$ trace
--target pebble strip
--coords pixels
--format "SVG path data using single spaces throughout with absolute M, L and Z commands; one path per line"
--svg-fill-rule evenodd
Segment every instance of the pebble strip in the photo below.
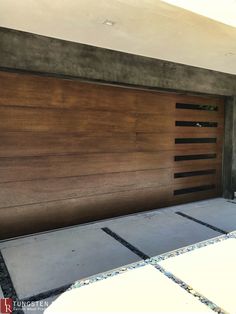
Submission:
M 228 314 L 227 312 L 205 297 L 196 291 L 190 286 L 175 276 L 171 273 L 167 271 L 161 266 L 157 263 L 166 259 L 187 253 L 194 250 L 227 240 L 227 239 L 234 238 L 236 239 L 236 231 L 230 233 L 208 240 L 202 241 L 202 242 L 169 252 L 135 263 L 119 268 L 93 276 L 87 278 L 76 282 L 71 286 L 69 290 L 82 287 L 83 286 L 88 285 L 92 283 L 112 277 L 136 268 L 142 267 L 146 265 L 151 265 L 155 267 L 159 271 L 177 284 L 182 288 L 195 297 L 201 302 L 208 306 L 210 309 L 219 314 Z
M 135 263 L 130 264 L 121 268 L 119 268 L 96 275 L 77 281 L 71 286 L 69 290 L 83 286 L 101 280 L 120 274 L 126 271 L 134 269 L 142 266 L 159 262 L 163 260 L 189 252 L 199 248 L 214 244 L 225 240 L 229 238 L 236 238 L 236 232 L 233 232 L 226 235 L 224 235 L 208 240 L 203 241 L 196 244 L 192 245 L 179 249 L 156 256 L 146 260 Z
M 156 261 L 154 262 L 159 262 L 173 257 L 187 253 L 196 249 L 197 249 L 210 245 L 220 242 L 224 241 L 230 238 L 236 238 L 236 231 L 224 235 L 218 236 L 218 237 L 207 240 L 182 248 L 169 252 L 153 257 L 152 257 L 148 260 L 151 262 Z
M 196 291 L 190 286 L 175 276 L 170 272 L 166 271 L 163 267 L 153 261 L 153 262 L 149 263 L 152 265 L 158 270 L 162 273 L 167 277 L 177 284 L 182 288 L 193 296 L 197 298 L 199 301 L 207 306 L 212 310 L 219 314 L 230 314 L 224 310 L 208 299 Z
M 147 259 L 146 261 L 142 261 L 130 264 L 120 268 L 115 269 L 111 271 L 109 271 L 92 276 L 82 280 L 80 280 L 76 282 L 71 286 L 69 290 L 76 289 L 74 288 L 79 288 L 86 285 L 102 280 L 112 277 L 137 268 L 142 267 L 149 264 Z

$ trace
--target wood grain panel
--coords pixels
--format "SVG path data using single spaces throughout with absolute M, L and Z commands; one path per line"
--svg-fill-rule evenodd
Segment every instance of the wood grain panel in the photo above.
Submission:
M 160 133 L 173 132 L 175 129 L 175 119 L 167 115 L 146 114 L 137 114 L 137 120 L 136 131 L 139 132 L 156 132 Z
M 66 108 L 70 109 L 75 108 L 96 110 L 123 111 L 135 111 L 136 107 L 135 98 L 136 100 L 136 95 L 135 90 L 96 84 L 79 82 L 76 80 L 61 79 L 50 77 L 44 77 L 33 75 L 21 74 L 4 72 L 0 72 L 0 91 L 1 95 L 0 100 L 0 105 L 15 106 L 41 107 L 44 108 Z
M 171 180 L 171 170 L 160 169 L 158 170 L 149 170 L 133 172 L 126 172 L 98 175 L 82 176 L 76 177 L 39 180 L 20 182 L 0 183 L 0 191 L 1 207 L 7 207 L 35 203 L 67 199 L 70 198 L 76 198 L 94 195 L 131 190 L 150 187 L 157 187 L 163 185 L 169 185 Z M 11 194 L 13 190 L 15 194 Z
M 177 133 L 189 133 L 199 135 L 197 136 L 201 137 L 207 133 L 205 132 L 210 132 L 211 136 L 219 138 L 217 137 L 221 136 L 223 129 L 223 125 L 221 124 L 217 126 L 219 127 L 214 128 L 202 127 L 186 127 L 176 126 L 175 129 Z
M 205 97 L 200 96 L 184 95 L 176 95 L 175 98 L 176 103 L 184 103 L 193 104 L 197 104 L 214 105 L 212 106 L 217 105 L 218 109 L 218 112 L 224 113 L 224 98 L 222 97 L 214 97 L 208 96 L 210 97 L 204 96 Z
M 111 86 L 36 75 L 0 72 L 0 232 L 0 238 L 9 237 L 102 219 L 160 207 L 212 197 L 220 195 L 221 189 L 221 170 L 224 123 L 224 102 L 222 98 L 184 95 Z M 175 103 L 217 105 L 217 111 L 188 109 L 177 109 Z M 217 122 L 217 127 L 176 126 L 176 121 Z M 216 138 L 216 143 L 185 143 L 177 144 L 175 140 L 182 138 Z M 189 192 L 188 188 L 211 184 L 216 186 L 213 190 Z M 202 171 L 215 168 L 217 173 L 193 175 L 193 171 Z M 174 173 L 191 172 L 190 176 L 174 178 Z M 175 189 L 184 189 L 182 195 L 174 195 Z M 216 154 L 205 160 L 203 154 Z M 176 161 L 183 155 L 189 160 Z M 193 160 L 193 155 L 197 155 L 200 159 Z
M 0 132 L 0 157 L 33 156 L 55 155 L 60 154 L 83 153 L 93 153 L 130 152 L 135 151 L 136 147 L 135 142 L 136 138 L 135 134 L 112 134 L 96 135 L 96 131 L 94 134 L 70 134 L 70 136 L 64 133 L 56 133 L 58 134 L 43 132 L 39 133 L 31 132 Z
M 167 94 L 154 92 L 150 91 L 136 91 L 136 109 L 137 113 L 148 113 L 165 115 L 166 114 L 172 115 L 175 112 L 176 96 Z
M 220 193 L 218 188 L 216 188 L 216 189 L 208 191 L 204 191 L 191 193 L 187 194 L 179 195 L 172 197 L 171 201 L 169 203 L 170 207 L 172 205 L 176 205 L 191 202 L 198 201 L 206 199 L 214 198 L 219 196 L 219 192 Z
M 214 169 L 218 172 L 218 175 L 220 175 L 222 169 L 221 164 L 222 163 L 217 163 L 213 164 L 212 162 L 209 162 L 209 164 L 203 165 L 197 165 L 193 164 L 185 166 L 177 167 L 173 167 L 172 169 L 173 173 L 179 173 L 184 172 L 205 170 Z
M 14 235 L 18 236 L 21 235 L 49 230 L 55 228 L 84 223 L 99 219 L 109 218 L 112 216 L 124 215 L 146 210 L 193 201 L 194 200 L 200 200 L 214 197 L 218 195 L 218 191 L 207 191 L 196 193 L 189 195 L 180 195 L 173 197 L 172 186 L 168 189 L 163 187 L 152 189 L 154 188 L 113 193 L 83 198 L 28 205 L 19 207 L 1 208 L 0 211 L 1 218 L 0 223 L 0 239 L 4 239 L 13 236 L 12 230 L 14 229 Z M 95 213 L 89 210 L 94 207 Z
M 213 122 L 217 122 L 221 125 L 225 124 L 224 123 L 224 118 L 222 117 L 222 113 L 215 111 L 196 110 L 182 109 L 176 109 L 174 114 L 176 120 L 191 121 L 202 121 Z
M 51 202 L 17 207 L 4 208 L 0 209 L 1 220 L 0 221 L 0 239 L 11 237 L 13 234 L 12 230 L 14 230 L 14 235 L 19 235 L 37 232 L 70 225 L 74 225 L 100 219 L 108 218 L 112 216 L 124 215 L 140 211 L 152 209 L 158 207 L 166 206 L 171 196 L 171 191 L 165 188 L 160 187 L 155 189 L 151 188 L 146 189 L 129 191 L 112 193 L 90 197 Z M 90 211 L 92 207 L 94 211 Z
M 1 118 L 0 131 L 23 131 L 63 133 L 90 132 L 96 130 L 100 132 L 135 132 L 135 116 L 131 114 L 105 111 L 91 111 L 67 110 L 57 109 L 59 110 L 44 109 L 8 107 L 0 107 L 0 114 Z
M 197 143 L 179 144 L 175 144 L 175 139 L 186 138 L 215 138 L 216 136 L 214 133 L 205 133 L 199 136 L 199 134 L 195 133 L 139 133 L 137 135 L 137 147 L 138 151 L 154 151 L 173 150 L 175 149 L 180 151 L 193 150 L 203 150 L 201 149 L 212 151 L 216 150 L 220 152 L 222 144 L 222 138 L 217 137 L 217 143 Z
M 181 169 L 173 169 L 172 176 L 172 184 L 184 184 L 187 186 L 188 184 L 195 185 L 193 186 L 209 182 L 217 182 L 220 180 L 221 176 L 221 168 L 218 164 L 217 167 L 211 166 L 213 167 L 192 167 Z M 200 175 L 194 175 L 187 177 L 174 178 L 174 174 L 176 173 L 185 172 L 202 171 L 204 170 L 215 170 L 216 172 L 212 174 Z
M 216 177 L 212 176 L 208 176 L 210 177 L 206 180 L 207 179 L 203 176 L 197 180 L 199 182 L 194 182 L 194 178 L 193 181 L 183 182 L 179 182 L 171 181 L 176 183 L 172 183 L 172 186 L 173 190 L 184 189 L 186 188 L 197 187 L 208 185 L 216 185 L 216 189 L 219 185 L 217 181 L 216 182 Z M 183 194 L 183 195 L 192 194 L 190 193 L 185 193 L 187 194 Z M 193 192 L 196 193 L 201 193 L 199 192 Z M 175 195 L 174 198 L 176 197 Z
M 137 114 L 137 121 L 136 132 L 141 132 L 156 133 L 154 132 L 163 133 L 174 133 L 172 132 L 182 133 L 186 132 L 199 134 L 210 133 L 213 135 L 218 135 L 221 133 L 224 126 L 224 122 L 222 118 L 202 118 L 195 116 L 187 115 L 189 116 L 183 116 L 179 115 L 175 117 L 172 117 L 167 115 L 145 114 Z M 175 123 L 176 121 L 180 121 L 213 122 L 217 122 L 219 126 L 215 127 L 198 127 L 176 126 Z
M 0 182 L 31 180 L 50 178 L 65 177 L 110 173 L 117 172 L 123 172 L 141 170 L 156 169 L 173 167 L 174 162 L 173 158 L 170 154 L 165 152 L 155 153 L 141 153 L 135 152 L 131 153 L 105 153 L 77 154 L 56 156 L 22 157 L 0 158 Z
M 218 154 L 216 159 L 202 160 L 174 161 L 173 155 L 185 155 L 189 153 L 194 154 L 204 153 L 208 154 L 210 151 L 195 151 L 187 152 L 173 151 L 165 152 L 153 152 L 111 153 L 105 153 L 77 154 L 56 156 L 12 157 L 1 158 L 0 163 L 0 182 L 5 182 L 53 178 L 77 176 L 96 174 L 142 170 L 173 168 L 179 171 L 182 169 L 207 169 L 213 167 L 219 167 L 221 170 L 221 154 Z
M 60 134 L 48 133 L 44 132 L 40 133 L 30 132 L 0 132 L 0 157 L 34 156 L 38 156 L 77 153 L 90 153 L 133 152 L 136 150 L 142 152 L 158 152 L 166 150 L 190 151 L 195 150 L 202 150 L 210 152 L 221 152 L 220 144 L 210 144 L 206 143 L 202 144 L 191 144 L 185 145 L 181 144 L 175 145 L 175 134 L 139 133 L 136 136 L 134 133 L 124 134 L 106 134 L 102 135 L 90 134 L 71 134 L 68 137 L 65 133 Z

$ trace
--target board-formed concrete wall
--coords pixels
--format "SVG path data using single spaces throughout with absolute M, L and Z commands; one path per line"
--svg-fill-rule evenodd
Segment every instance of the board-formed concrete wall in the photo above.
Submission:
M 72 77 L 80 79 L 96 81 L 112 84 L 118 84 L 143 87 L 161 90 L 168 90 L 191 93 L 200 93 L 227 96 L 232 96 L 227 100 L 226 107 L 226 115 L 224 167 L 224 195 L 231 198 L 233 191 L 236 191 L 236 174 L 236 145 L 234 137 L 236 125 L 236 102 L 234 96 L 236 93 L 236 76 L 224 73 L 151 58 L 81 44 L 5 28 L 0 28 L 0 68 L 6 70 L 19 71 L 36 72 L 59 76 Z

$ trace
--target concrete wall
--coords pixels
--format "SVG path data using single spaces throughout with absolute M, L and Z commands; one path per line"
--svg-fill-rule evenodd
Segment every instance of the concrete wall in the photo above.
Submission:
M 228 97 L 226 101 L 225 112 L 225 130 L 224 153 L 224 160 L 223 167 L 224 165 L 223 177 L 224 197 L 229 198 L 233 198 L 236 190 L 236 97 Z
M 4 28 L 0 28 L 0 68 L 11 70 L 18 70 L 73 77 L 83 79 L 110 83 L 115 84 L 121 84 L 167 90 L 180 91 L 194 93 L 201 93 L 225 96 L 232 96 L 236 95 L 236 76 L 218 72 L 185 65 L 110 50 L 77 43 L 70 42 Z M 236 148 L 234 136 L 234 131 L 236 127 L 236 99 L 232 97 L 227 100 L 226 111 L 226 122 L 224 168 L 224 195 L 229 198 L 236 189 Z

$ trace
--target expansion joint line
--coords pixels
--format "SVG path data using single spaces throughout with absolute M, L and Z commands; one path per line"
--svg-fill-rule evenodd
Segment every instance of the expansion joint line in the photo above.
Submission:
M 219 314 L 229 314 L 224 310 L 208 299 L 207 298 L 196 291 L 186 283 L 175 276 L 170 272 L 167 271 L 161 266 L 156 262 L 152 260 L 149 256 L 144 253 L 113 231 L 110 229 L 106 227 L 105 226 L 102 230 L 113 238 L 131 251 L 135 254 L 140 257 L 144 260 L 149 264 L 153 266 L 164 275 L 177 284 L 187 292 L 197 299 L 202 303 L 209 307 L 210 309 Z

